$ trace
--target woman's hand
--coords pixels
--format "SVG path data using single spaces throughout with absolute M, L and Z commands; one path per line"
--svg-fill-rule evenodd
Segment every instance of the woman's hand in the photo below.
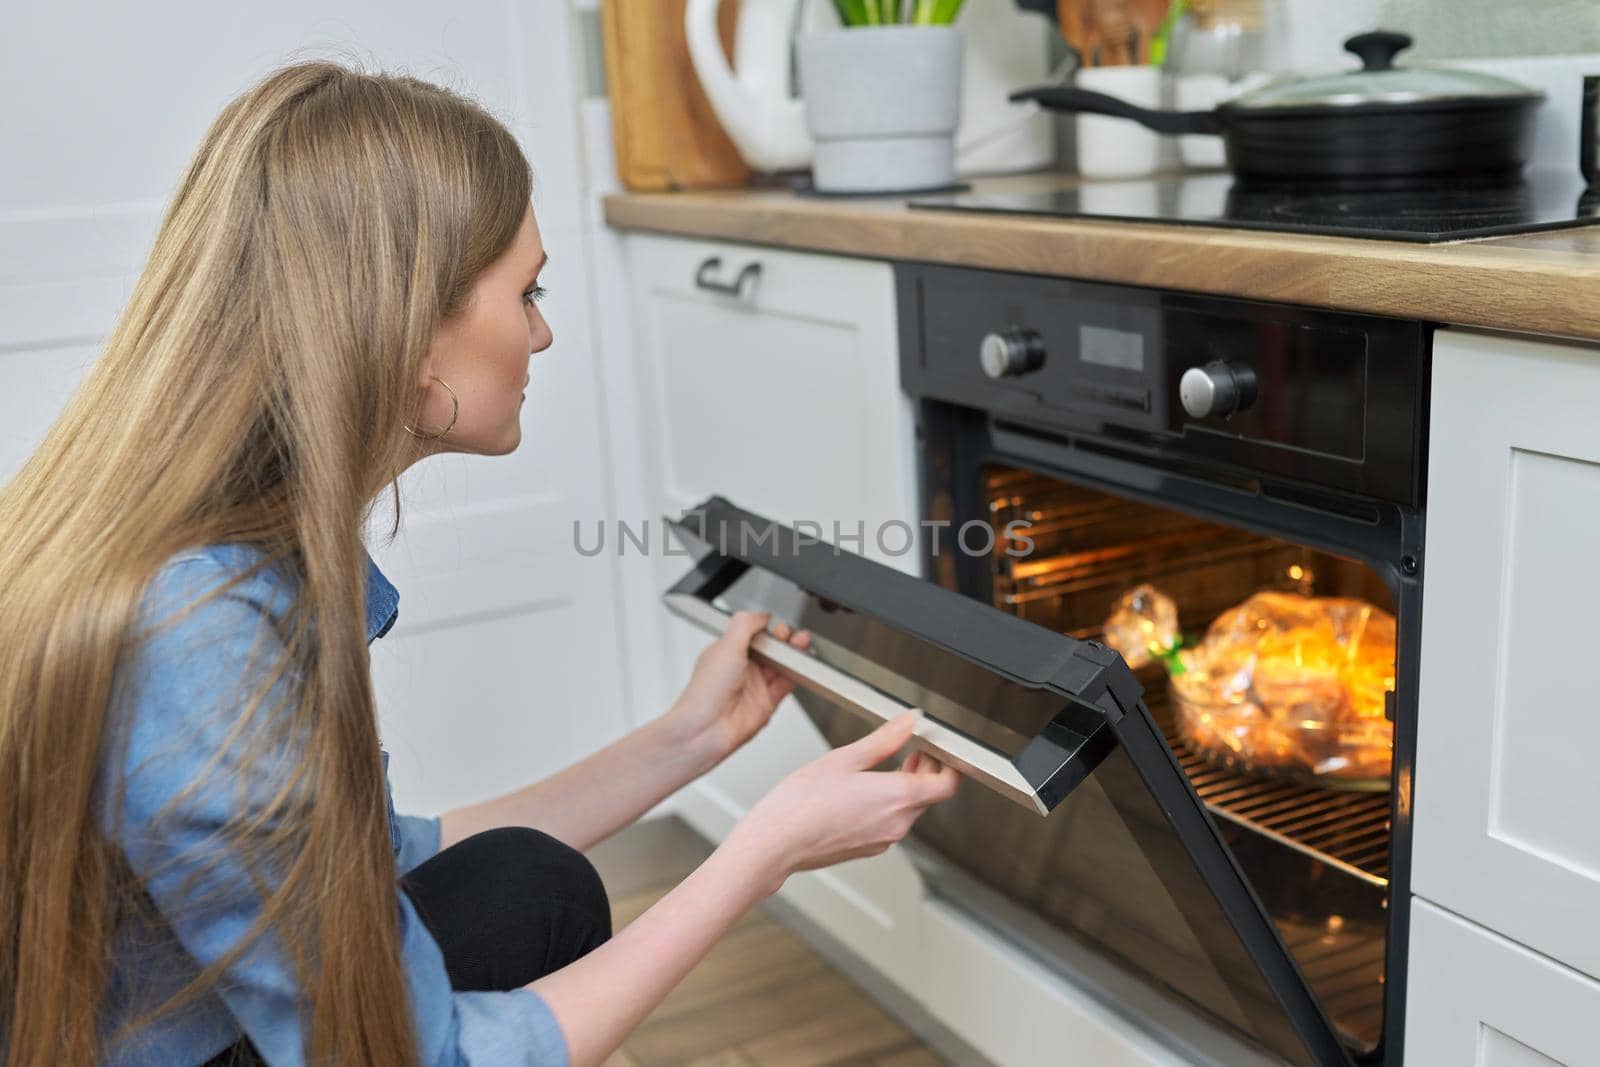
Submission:
M 907 713 L 854 744 L 833 751 L 788 776 L 760 801 L 711 855 L 657 903 L 583 957 L 527 985 L 544 999 L 557 1019 L 573 1065 L 602 1063 L 747 911 L 780 887 L 788 873 L 882 851 L 905 834 L 916 814 L 955 791 L 959 775 L 915 753 L 896 771 L 870 771 L 908 741 L 918 713 Z M 740 623 L 743 633 L 753 632 L 749 622 Z
M 675 733 L 690 745 L 704 749 L 712 763 L 719 762 L 748 741 L 767 723 L 780 701 L 793 689 L 793 683 L 768 665 L 751 661 L 747 649 L 754 636 L 766 629 L 771 614 L 742 611 L 734 613 L 724 633 L 700 653 L 686 688 L 665 717 L 677 726 Z M 809 648 L 811 635 L 781 622 L 772 629 L 773 636 L 801 649 Z
M 955 794 L 961 774 L 919 751 L 911 753 L 896 771 L 873 771 L 909 741 L 920 713 L 907 711 L 856 742 L 832 751 L 791 773 L 758 802 L 733 830 L 729 840 L 735 849 L 749 848 L 765 855 L 764 869 L 772 880 L 764 888 L 768 894 L 776 891 L 789 874 L 880 853 L 904 837 L 914 822 L 930 806 Z

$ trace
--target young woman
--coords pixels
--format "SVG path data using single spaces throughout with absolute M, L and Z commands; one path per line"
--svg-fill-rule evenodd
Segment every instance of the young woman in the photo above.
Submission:
M 393 814 L 377 735 L 367 646 L 395 621 L 398 598 L 360 539 L 372 506 L 410 464 L 440 452 L 503 454 L 515 449 L 529 358 L 552 342 L 536 302 L 545 255 L 530 204 L 530 169 L 509 133 L 475 104 L 425 82 L 312 62 L 281 69 L 223 109 L 182 178 L 142 276 L 103 353 L 38 450 L 0 494 L 0 1057 L 7 1067 L 226 1063 L 395 1065 L 600 1063 L 745 911 L 776 890 L 790 873 L 882 851 L 958 783 L 957 773 L 913 754 L 897 770 L 873 771 L 909 740 L 909 715 L 803 768 L 778 785 L 698 870 L 615 937 L 603 888 L 580 852 L 622 827 L 760 731 L 790 685 L 745 655 L 767 618 L 743 613 L 700 657 L 684 692 L 660 718 L 569 769 L 512 794 L 428 819 Z M 808 634 L 772 630 L 803 649 Z

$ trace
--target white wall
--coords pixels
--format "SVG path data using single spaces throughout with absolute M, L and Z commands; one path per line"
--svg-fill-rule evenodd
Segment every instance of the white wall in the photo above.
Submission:
M 616 559 L 584 559 L 571 547 L 573 518 L 590 522 L 613 515 L 610 456 L 616 445 L 606 418 L 606 372 L 596 356 L 597 312 L 608 313 L 593 270 L 594 216 L 585 178 L 576 43 L 566 5 L 548 0 L 439 4 L 416 0 L 283 0 L 273 5 L 164 0 L 134 5 L 20 0 L 8 6 L 0 48 L 0 476 L 9 477 L 38 440 L 98 350 L 142 263 L 168 195 L 206 125 L 227 99 L 283 61 L 342 54 L 465 89 L 505 119 L 522 141 L 536 169 L 535 207 L 551 260 L 546 307 L 557 343 L 534 360 L 521 449 L 509 457 L 442 457 L 417 466 L 404 479 L 406 526 L 394 548 L 374 554 L 402 592 L 400 622 L 372 651 L 397 802 L 403 810 L 429 811 L 517 785 L 557 769 L 621 732 L 629 718 L 629 663 L 622 642 Z

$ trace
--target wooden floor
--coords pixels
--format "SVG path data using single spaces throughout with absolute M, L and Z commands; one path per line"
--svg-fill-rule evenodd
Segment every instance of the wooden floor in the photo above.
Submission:
M 606 1067 L 942 1067 L 946 1063 L 793 935 L 760 910 L 749 913 L 634 1033 Z M 704 858 L 709 846 L 675 817 L 640 823 L 591 851 L 590 856 L 605 881 L 612 900 L 615 931 L 644 911 Z

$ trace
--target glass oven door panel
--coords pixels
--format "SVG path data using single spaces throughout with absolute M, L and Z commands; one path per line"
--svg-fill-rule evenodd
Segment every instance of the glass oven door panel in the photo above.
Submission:
M 793 544 L 832 556 L 835 549 L 819 541 L 804 542 L 780 525 L 785 544 L 738 547 L 744 528 L 768 530 L 768 521 L 710 502 L 702 506 L 715 529 L 705 534 L 693 523 L 667 521 L 685 544 L 704 553 L 698 566 L 664 596 L 669 609 L 717 634 L 735 610 L 771 611 L 774 622 L 786 621 L 813 634 L 810 652 L 803 653 L 767 635 L 759 635 L 750 648 L 753 656 L 786 673 L 803 690 L 818 694 L 872 726 L 914 707 L 923 713 L 915 731 L 917 744 L 1037 816 L 1047 814 L 1115 745 L 1106 712 L 1071 692 L 1075 687 L 1091 692 L 1097 677 L 1119 660 L 1109 650 L 1084 644 L 1079 655 L 1033 665 L 1045 679 L 1059 675 L 1052 687 L 1008 676 L 814 589 L 769 566 L 752 565 L 749 555 L 767 553 L 786 562 Z M 947 600 L 945 591 L 902 575 L 916 599 Z M 724 534 L 731 553 L 710 552 L 708 544 L 724 543 Z
M 1098 643 L 1079 641 L 811 538 L 713 497 L 670 525 L 698 559 L 665 596 L 669 607 L 717 633 L 734 610 L 758 610 L 813 632 L 813 653 L 800 652 L 768 635 L 757 635 L 751 653 L 795 677 L 801 704 L 834 744 L 846 743 L 907 706 L 923 710 L 916 743 L 969 773 L 957 798 L 926 813 L 917 825 L 918 838 L 1059 926 L 1145 972 L 1213 1018 L 1258 1042 L 1294 1065 L 1348 1065 L 1349 1057 L 1142 700 L 1142 689 L 1121 659 Z

